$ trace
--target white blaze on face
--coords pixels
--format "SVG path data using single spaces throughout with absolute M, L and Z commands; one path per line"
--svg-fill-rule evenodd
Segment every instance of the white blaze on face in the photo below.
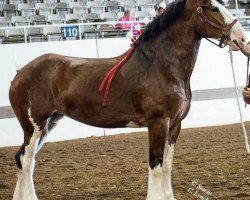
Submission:
M 235 19 L 233 15 L 222 5 L 215 0 L 211 0 L 211 3 L 213 6 L 218 8 L 220 12 L 223 17 L 226 24 L 228 25 L 233 22 L 234 18 Z
M 238 21 L 233 25 L 233 27 L 231 29 L 231 33 L 230 38 L 231 36 L 231 41 L 236 40 L 239 46 L 243 47 L 242 48 L 246 46 L 246 34 L 244 29 Z M 224 22 L 228 25 L 232 23 L 234 21 L 235 17 L 222 5 L 215 0 L 211 0 L 211 3 L 213 6 L 218 8 L 220 12 L 224 19 Z M 242 39 L 243 37 L 245 41 L 242 41 Z

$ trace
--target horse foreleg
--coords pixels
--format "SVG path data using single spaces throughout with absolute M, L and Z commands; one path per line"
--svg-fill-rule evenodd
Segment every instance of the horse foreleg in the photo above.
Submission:
M 166 175 L 170 177 L 171 170 L 170 167 L 170 162 L 172 165 L 173 151 L 173 145 L 168 145 L 169 134 L 169 124 L 170 120 L 167 118 L 162 118 L 152 121 L 154 122 L 149 123 L 148 127 L 149 131 L 149 166 L 148 183 L 148 187 L 147 200 L 174 200 L 173 193 L 172 194 L 171 182 L 169 185 L 170 178 L 167 178 L 168 181 L 166 181 Z
M 166 141 L 164 150 L 163 159 L 163 191 L 164 199 L 175 200 L 173 193 L 171 182 L 171 177 L 172 167 L 174 152 L 174 146 L 177 139 L 180 131 L 181 129 L 181 123 L 180 123 L 176 125 L 177 126 L 171 128 L 169 132 L 169 137 L 168 141 Z
M 171 178 L 172 166 L 174 151 L 174 144 L 169 144 L 168 141 L 167 141 L 165 146 L 163 160 L 162 178 L 163 195 L 163 199 L 166 200 L 175 200 L 173 193 L 171 182 Z

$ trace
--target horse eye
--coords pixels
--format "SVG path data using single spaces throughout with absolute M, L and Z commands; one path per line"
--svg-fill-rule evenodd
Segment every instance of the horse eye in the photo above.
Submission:
M 212 7 L 211 11 L 214 12 L 219 12 L 219 11 L 218 7 Z

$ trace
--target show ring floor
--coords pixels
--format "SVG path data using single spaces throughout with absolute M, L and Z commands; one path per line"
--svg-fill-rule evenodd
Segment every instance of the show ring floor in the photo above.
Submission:
M 93 137 L 82 139 L 53 143 L 46 143 L 36 157 L 36 166 L 34 176 L 35 186 L 38 198 L 41 200 L 145 200 L 147 189 L 148 149 L 148 144 L 147 133 L 135 133 L 131 134 L 126 134 L 102 137 Z M 246 155 L 243 136 L 240 124 L 226 126 L 186 129 L 182 130 L 178 139 L 175 150 L 172 178 L 173 190 L 177 200 L 195 200 L 200 195 L 210 200 L 250 200 L 250 155 Z M 11 199 L 13 194 L 17 177 L 14 156 L 19 147 L 9 147 L 7 148 L 0 148 L 0 200 L 7 200 Z M 246 123 L 247 132 L 250 132 L 250 123 Z

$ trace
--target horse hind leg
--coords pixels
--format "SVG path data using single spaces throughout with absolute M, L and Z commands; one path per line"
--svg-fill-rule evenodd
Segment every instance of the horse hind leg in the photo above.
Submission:
M 28 111 L 28 115 L 29 117 L 25 119 L 19 120 L 21 124 L 24 131 L 24 143 L 20 149 L 17 153 L 15 157 L 17 162 L 18 171 L 17 176 L 18 174 L 18 178 L 13 198 L 13 200 L 35 200 L 37 199 L 34 187 L 33 180 L 33 175 L 35 164 L 35 159 L 36 149 L 41 136 L 43 131 L 42 130 L 42 126 L 44 126 L 44 123 L 36 123 L 32 117 L 31 118 L 30 108 Z
M 44 142 L 47 135 L 51 129 L 55 127 L 57 121 L 62 118 L 63 115 L 59 114 L 52 114 L 47 120 L 39 118 L 41 119 L 36 118 L 36 119 L 32 118 L 30 110 L 28 112 L 29 119 L 25 120 L 21 119 L 20 123 L 26 126 L 21 126 L 24 130 L 24 143 L 19 150 L 15 156 L 18 170 L 18 178 L 13 198 L 13 200 L 35 200 L 37 199 L 33 182 L 33 175 L 35 164 L 35 156 L 36 154 L 42 146 Z

